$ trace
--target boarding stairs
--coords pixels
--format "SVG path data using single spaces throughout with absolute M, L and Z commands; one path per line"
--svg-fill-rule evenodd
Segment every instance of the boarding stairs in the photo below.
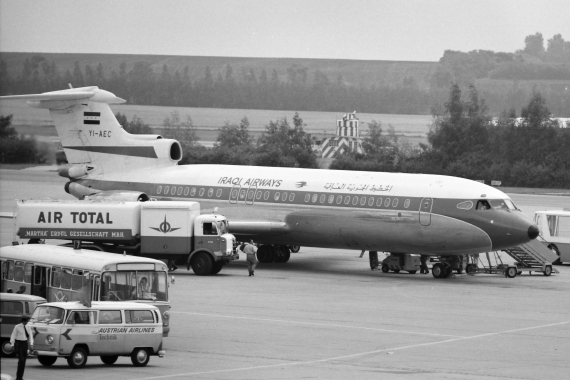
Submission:
M 515 260 L 519 271 L 524 271 L 528 270 L 530 275 L 531 271 L 540 272 L 544 272 L 547 266 L 549 266 L 552 273 L 559 273 L 557 269 L 552 268 L 552 264 L 558 259 L 557 255 L 554 253 L 538 240 L 533 240 L 525 244 L 502 250 L 505 252 Z

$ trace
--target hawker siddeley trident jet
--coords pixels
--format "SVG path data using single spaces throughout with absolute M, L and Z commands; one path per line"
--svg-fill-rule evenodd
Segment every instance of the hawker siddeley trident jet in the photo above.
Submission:
M 466 179 L 437 175 L 346 171 L 222 165 L 195 165 L 177 166 L 183 154 L 179 142 L 156 135 L 132 135 L 123 130 L 108 105 L 126 102 L 111 93 L 94 86 L 31 95 L 9 96 L 2 98 L 27 100 L 30 106 L 49 110 L 53 119 L 70 166 L 59 173 L 70 179 L 64 190 L 80 199 L 91 195 L 100 199 L 145 200 L 150 199 L 199 201 L 203 212 L 210 212 L 216 207 L 229 219 L 231 231 L 243 240 L 251 238 L 261 244 L 257 256 L 261 262 L 288 261 L 290 253 L 287 247 L 302 246 L 417 254 L 442 257 L 471 255 L 520 245 L 538 236 L 538 227 L 526 220 L 506 194 L 492 187 Z M 443 277 L 450 271 L 445 266 L 437 268 L 437 277 Z

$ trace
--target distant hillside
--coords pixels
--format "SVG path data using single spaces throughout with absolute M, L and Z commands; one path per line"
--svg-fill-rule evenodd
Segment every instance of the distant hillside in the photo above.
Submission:
M 429 88 L 429 81 L 438 65 L 437 62 L 387 61 L 377 61 L 326 59 L 278 58 L 251 58 L 229 57 L 141 55 L 117 54 L 24 53 L 0 53 L 0 60 L 5 62 L 8 75 L 13 77 L 21 74 L 24 61 L 37 55 L 45 57 L 46 60 L 54 62 L 62 75 L 68 70 L 73 73 L 75 61 L 83 71 L 88 64 L 94 69 L 101 63 L 106 76 L 110 77 L 113 71 L 119 73 L 121 63 L 125 62 L 127 71 L 133 70 L 134 64 L 141 61 L 148 62 L 155 73 L 161 73 L 164 64 L 172 75 L 177 71 L 182 74 L 187 65 L 190 79 L 197 80 L 203 77 L 206 67 L 209 67 L 214 77 L 219 73 L 225 75 L 226 65 L 230 65 L 237 80 L 244 80 L 242 72 L 248 72 L 251 68 L 259 76 L 264 68 L 269 75 L 275 69 L 283 81 L 287 78 L 287 70 L 292 67 L 299 68 L 306 68 L 309 75 L 318 70 L 323 73 L 331 80 L 336 80 L 340 74 L 347 85 L 356 86 L 367 85 L 401 85 L 404 78 L 411 78 L 422 87 Z

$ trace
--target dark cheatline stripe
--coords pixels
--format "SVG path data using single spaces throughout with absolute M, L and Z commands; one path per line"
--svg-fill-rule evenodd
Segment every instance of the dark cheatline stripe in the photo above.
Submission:
M 86 146 L 64 146 L 65 149 L 69 149 L 92 152 L 98 153 L 113 154 L 127 156 L 151 158 L 158 158 L 154 149 L 154 147 L 150 146 Z
M 100 121 L 98 120 L 84 120 L 84 124 L 92 124 L 99 125 L 100 123 Z
M 100 116 L 100 112 L 84 112 L 84 116 L 95 116 L 99 117 Z

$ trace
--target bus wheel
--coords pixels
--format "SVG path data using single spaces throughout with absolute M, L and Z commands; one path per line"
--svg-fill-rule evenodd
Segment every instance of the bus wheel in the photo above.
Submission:
M 8 339 L 4 340 L 4 338 L 1 343 L 1 352 L 2 356 L 7 357 L 15 357 L 16 355 L 16 350 L 13 348 Z
M 107 356 L 100 356 L 101 361 L 105 364 L 107 365 L 111 365 L 115 363 L 117 361 L 118 357 L 117 355 L 111 355 Z
M 204 252 L 199 252 L 192 258 L 192 269 L 195 274 L 201 276 L 208 275 L 212 272 L 213 261 L 211 257 L 208 253 Z
M 551 263 L 554 265 L 561 265 L 562 263 L 560 259 L 560 253 L 558 249 L 555 245 L 551 245 L 548 247 L 558 258 L 554 261 Z
M 148 354 L 148 351 L 144 348 L 136 348 L 131 355 L 131 360 L 134 366 L 138 367 L 142 367 L 146 366 L 149 361 L 150 357 Z
M 210 273 L 211 275 L 215 275 L 219 273 L 222 269 L 224 265 L 224 262 L 222 261 L 218 261 L 213 263 L 211 272 Z
M 84 348 L 80 347 L 75 347 L 72 351 L 70 356 L 67 359 L 68 365 L 73 368 L 79 368 L 83 367 L 87 363 L 87 359 L 88 357 L 86 352 Z
M 39 363 L 43 365 L 44 366 L 48 367 L 52 365 L 56 362 L 57 358 L 58 357 L 50 356 L 38 356 L 37 358 Z

